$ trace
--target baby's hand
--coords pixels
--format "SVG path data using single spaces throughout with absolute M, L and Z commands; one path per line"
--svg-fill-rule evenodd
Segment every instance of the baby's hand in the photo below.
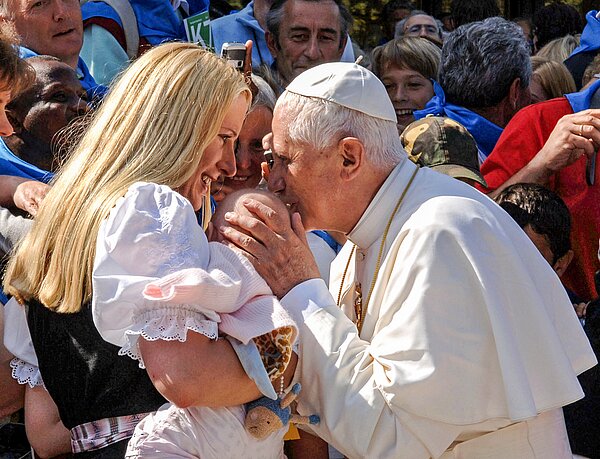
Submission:
M 42 201 L 50 189 L 49 185 L 38 181 L 32 180 L 20 183 L 15 190 L 13 197 L 15 206 L 29 213 L 30 215 L 35 216 Z

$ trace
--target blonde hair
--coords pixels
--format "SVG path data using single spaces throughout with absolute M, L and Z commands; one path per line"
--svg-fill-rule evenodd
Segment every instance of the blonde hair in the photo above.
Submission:
M 576 92 L 576 86 L 573 77 L 567 68 L 563 63 L 537 56 L 531 58 L 533 72 L 532 77 L 538 81 L 549 99 L 561 97 L 565 94 Z
M 91 298 L 92 274 L 97 236 L 101 222 L 106 218 L 118 199 L 123 196 L 131 185 L 139 181 L 161 184 L 176 189 L 185 183 L 195 172 L 206 147 L 217 135 L 226 114 L 235 98 L 243 93 L 249 102 L 251 95 L 241 74 L 223 60 L 191 43 L 169 43 L 154 48 L 135 61 L 119 79 L 94 117 L 88 130 L 59 174 L 39 210 L 31 230 L 18 246 L 8 265 L 4 281 L 4 290 L 23 301 L 33 297 L 49 308 L 61 313 L 76 312 Z
M 562 62 L 569 57 L 573 50 L 579 45 L 580 35 L 567 35 L 563 37 L 552 40 L 545 45 L 537 52 L 536 56 L 546 58 L 553 61 Z

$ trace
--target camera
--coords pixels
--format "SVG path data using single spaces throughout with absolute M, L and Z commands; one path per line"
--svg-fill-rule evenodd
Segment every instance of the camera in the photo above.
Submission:
M 237 69 L 241 71 L 243 70 L 246 52 L 245 44 L 241 43 L 230 43 L 228 42 L 223 44 L 221 52 L 221 57 L 227 60 L 230 65 Z

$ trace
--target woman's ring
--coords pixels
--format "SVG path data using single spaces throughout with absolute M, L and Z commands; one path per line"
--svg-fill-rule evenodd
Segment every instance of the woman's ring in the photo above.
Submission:
M 579 125 L 580 129 L 579 132 L 579 136 L 583 137 L 583 125 Z

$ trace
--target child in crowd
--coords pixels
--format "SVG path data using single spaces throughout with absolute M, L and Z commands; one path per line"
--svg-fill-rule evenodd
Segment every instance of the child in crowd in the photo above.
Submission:
M 144 291 L 145 299 L 176 307 L 192 307 L 202 312 L 208 320 L 218 323 L 220 339 L 229 339 L 245 370 L 266 397 L 277 399 L 273 384 L 283 393 L 283 373 L 292 356 L 292 346 L 297 334 L 296 326 L 274 296 L 268 286 L 245 257 L 219 242 L 223 240 L 218 228 L 228 224 L 224 218 L 225 212 L 249 213 L 242 204 L 244 198 L 252 198 L 262 202 L 278 212 L 287 213 L 285 205 L 271 193 L 259 190 L 240 190 L 227 195 L 219 205 L 209 228 L 207 251 L 211 255 L 206 267 L 186 267 L 147 285 Z M 283 458 L 283 439 L 286 429 L 282 429 L 262 440 L 255 439 L 244 427 L 245 410 L 243 406 L 220 408 L 199 407 L 179 408 L 170 403 L 140 421 L 129 444 L 126 458 L 202 457 L 207 458 L 242 457 L 251 458 Z
M 569 211 L 562 199 L 554 192 L 540 185 L 531 183 L 519 183 L 508 187 L 497 196 L 496 201 L 523 229 L 559 277 L 566 271 L 573 258 L 570 239 L 571 229 L 571 219 Z M 579 317 L 584 318 L 586 304 L 580 301 L 578 297 L 567 289 L 568 294 Z

